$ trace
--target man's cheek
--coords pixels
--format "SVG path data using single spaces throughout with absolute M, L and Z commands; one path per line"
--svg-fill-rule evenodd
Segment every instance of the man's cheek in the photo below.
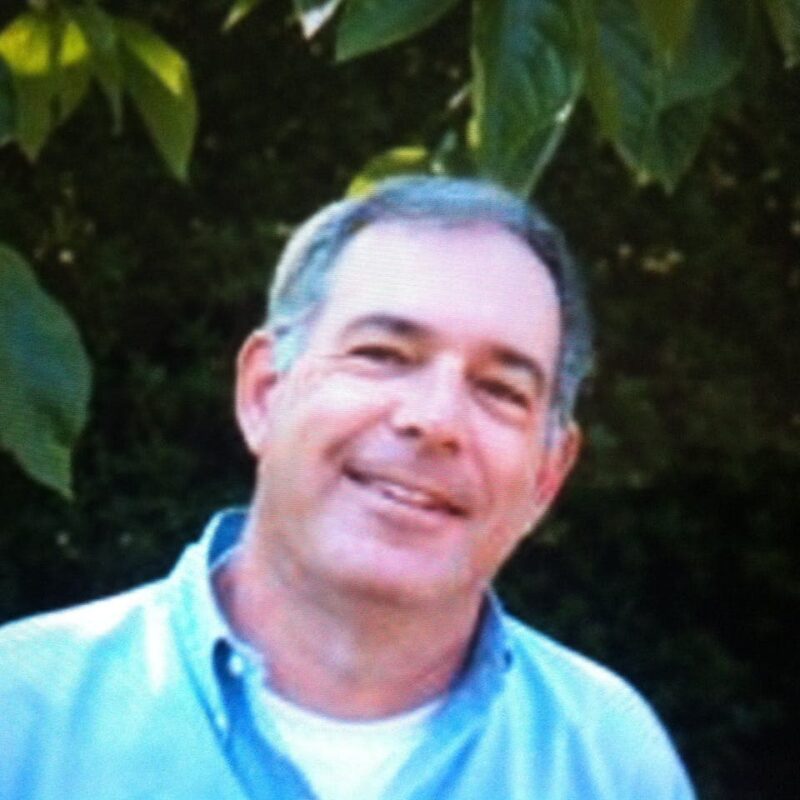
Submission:
M 343 419 L 352 414 L 355 418 L 365 414 L 369 414 L 375 409 L 385 404 L 389 396 L 388 387 L 380 382 L 349 374 L 329 375 L 326 381 L 319 388 L 320 396 L 324 396 L 324 406 L 332 415 L 336 415 Z

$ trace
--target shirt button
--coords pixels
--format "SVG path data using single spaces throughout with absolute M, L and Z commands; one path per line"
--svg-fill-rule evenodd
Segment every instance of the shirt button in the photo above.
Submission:
M 227 732 L 228 722 L 225 714 L 220 711 L 215 714 L 214 719 L 217 728 L 223 732 Z
M 245 663 L 243 658 L 239 653 L 233 652 L 229 658 L 228 667 L 231 674 L 235 677 L 241 677 L 245 671 Z

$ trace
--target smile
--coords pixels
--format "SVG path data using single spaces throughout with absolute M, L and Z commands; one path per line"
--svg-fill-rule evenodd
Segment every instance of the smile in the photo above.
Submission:
M 406 506 L 418 509 L 462 517 L 466 515 L 463 509 L 459 508 L 441 493 L 416 484 L 401 482 L 387 476 L 367 474 L 349 466 L 344 468 L 344 473 L 347 478 L 361 487 L 376 493 L 384 498 Z

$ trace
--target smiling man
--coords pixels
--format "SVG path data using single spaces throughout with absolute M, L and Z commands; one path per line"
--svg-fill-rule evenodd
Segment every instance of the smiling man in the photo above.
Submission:
M 381 184 L 369 197 L 333 205 L 311 219 L 291 241 L 277 269 L 268 323 L 249 337 L 239 353 L 236 416 L 257 466 L 254 496 L 246 512 L 221 512 L 166 580 L 112 599 L 11 625 L 0 635 L 1 796 L 12 798 L 345 798 L 401 800 L 536 799 L 689 800 L 693 791 L 663 729 L 645 702 L 620 678 L 507 616 L 490 590 L 491 580 L 522 538 L 540 522 L 574 463 L 581 439 L 571 409 L 589 358 L 588 322 L 577 277 L 559 236 L 532 208 L 496 188 L 477 182 L 419 178 Z

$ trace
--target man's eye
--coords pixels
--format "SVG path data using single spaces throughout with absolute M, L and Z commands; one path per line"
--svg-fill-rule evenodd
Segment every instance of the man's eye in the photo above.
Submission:
M 410 359 L 404 352 L 396 348 L 385 345 L 362 345 L 351 349 L 350 354 L 364 359 L 378 363 L 405 365 L 409 363 Z
M 511 403 L 522 408 L 528 408 L 530 404 L 528 396 L 510 385 L 502 381 L 490 379 L 486 379 L 479 382 L 479 387 L 488 394 L 497 399 L 502 401 Z

